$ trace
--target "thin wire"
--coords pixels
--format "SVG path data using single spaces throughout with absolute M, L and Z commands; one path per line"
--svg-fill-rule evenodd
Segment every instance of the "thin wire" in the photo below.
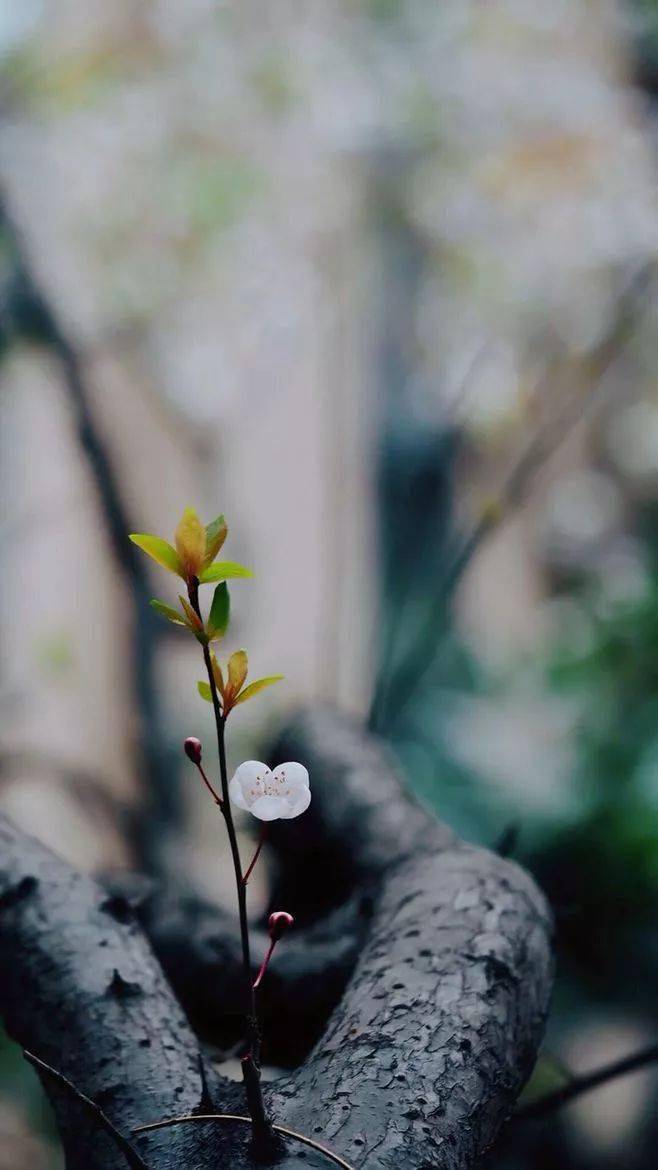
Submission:
M 243 1115 L 223 1114 L 196 1114 L 167 1119 L 138 1126 L 133 1129 L 134 1134 L 143 1133 L 173 1126 L 179 1124 L 210 1121 L 236 1121 L 252 1125 L 251 1118 Z M 349 1163 L 320 1143 L 298 1132 L 277 1124 L 272 1124 L 272 1129 L 281 1135 L 295 1139 L 318 1151 L 345 1170 L 353 1170 Z

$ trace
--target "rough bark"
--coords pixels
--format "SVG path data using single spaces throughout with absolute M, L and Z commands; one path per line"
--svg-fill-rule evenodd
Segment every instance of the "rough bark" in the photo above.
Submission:
M 242 1034 L 240 1011 L 243 974 L 240 935 L 235 917 L 209 903 L 192 889 L 177 891 L 134 881 L 131 875 L 120 875 L 107 881 L 108 888 L 129 900 L 198 1036 L 221 1048 L 230 1048 Z M 353 970 L 368 923 L 368 915 L 356 898 L 317 923 L 291 932 L 278 952 L 259 993 L 259 1007 L 264 1036 L 264 1058 L 267 1063 L 290 1068 L 302 1061 L 318 1039 Z M 266 931 L 256 926 L 251 929 L 251 949 L 255 967 L 259 966 L 270 942 Z
M 360 724 L 325 708 L 292 721 L 273 747 L 273 759 L 299 758 L 306 761 L 313 777 L 313 802 L 303 821 L 271 824 L 268 838 L 276 872 L 270 908 L 286 908 L 295 915 L 296 928 L 279 950 L 261 995 L 266 1057 L 283 1068 L 299 1062 L 316 1042 L 354 967 L 372 915 L 373 904 L 383 872 L 428 841 L 434 849 L 455 841 L 451 831 L 428 816 L 405 792 L 389 751 L 381 740 L 366 733 Z M 221 1045 L 234 1041 L 241 972 L 241 947 L 236 922 L 190 890 L 174 890 L 121 875 L 108 883 L 130 901 L 179 997 L 199 1034 Z M 260 960 L 267 946 L 266 932 L 255 929 L 252 935 L 254 958 Z
M 304 1064 L 269 1089 L 268 1098 L 277 1120 L 334 1148 L 353 1168 L 466 1169 L 492 1141 L 531 1067 L 542 1032 L 551 978 L 550 922 L 544 902 L 528 876 L 513 864 L 460 842 L 405 796 L 386 752 L 357 725 L 326 712 L 301 717 L 280 740 L 276 755 L 303 758 L 312 772 L 314 799 L 305 822 L 281 823 L 273 839 L 279 862 L 276 900 L 300 916 L 300 937 L 325 938 L 321 946 L 291 949 L 286 973 L 283 944 L 277 954 L 278 1002 L 283 1031 L 295 1032 L 305 997 L 299 997 L 300 980 L 314 983 L 331 930 L 341 922 L 341 906 L 366 897 L 372 911 L 355 969 L 321 1039 Z M 13 1037 L 62 1070 L 126 1132 L 139 1122 L 193 1110 L 201 1100 L 198 1045 L 125 901 L 111 896 L 7 824 L 0 835 L 0 942 L 4 959 L 0 976 L 0 1007 Z M 150 1169 L 249 1165 L 244 1133 L 204 1123 L 141 1137 L 138 1146 Z M 115 1170 L 122 1158 L 105 1136 L 94 1136 L 79 1107 L 50 1084 L 70 1167 Z M 225 987 L 234 961 L 231 931 L 207 909 L 205 930 L 229 940 L 223 951 L 209 955 L 192 932 L 190 970 L 168 965 L 189 998 L 198 977 L 222 970 Z M 210 1073 L 209 1088 L 217 1109 L 243 1111 L 240 1088 Z M 164 918 L 151 911 L 150 926 L 156 948 L 166 962 Z M 280 1166 L 297 1165 L 300 1147 L 291 1142 Z M 354 956 L 353 940 L 343 959 L 346 978 Z M 328 1164 L 307 1150 L 306 1165 Z M 313 920 L 316 905 L 325 923 Z
M 281 862 L 281 903 L 310 913 L 314 904 L 330 905 L 357 887 L 370 890 L 375 912 L 357 968 L 320 1044 L 293 1078 L 277 1087 L 276 1108 L 295 1124 L 321 1110 L 321 1132 L 355 1167 L 468 1168 L 493 1139 L 531 1068 L 542 1032 L 551 983 L 550 920 L 546 905 L 528 875 L 508 861 L 467 845 L 411 801 L 381 740 L 364 735 L 361 726 L 329 712 L 305 714 L 286 731 L 276 748 L 275 758 L 302 758 L 324 781 L 315 788 L 309 824 L 278 822 L 274 839 Z M 318 851 L 327 852 L 326 865 L 318 864 Z M 292 875 L 282 860 L 293 856 Z
M 94 882 L 76 872 L 2 817 L 0 827 L 0 1008 L 10 1035 L 41 1058 L 65 1073 L 80 1089 L 98 1103 L 126 1135 L 139 1122 L 197 1108 L 202 1094 L 198 1045 L 142 933 L 124 902 L 109 895 Z M 47 1078 L 43 1083 L 54 1104 L 70 1170 L 125 1170 L 125 1161 L 106 1136 L 94 1130 L 85 1111 Z M 199 1133 L 180 1130 L 152 1141 L 155 1157 L 148 1166 L 216 1166 L 217 1148 L 205 1152 Z M 220 1084 L 210 1069 L 211 1092 L 219 1094 Z
M 531 882 L 514 866 L 479 850 L 459 846 L 438 855 L 424 854 L 398 867 L 386 878 L 366 947 L 348 989 L 317 1049 L 297 1074 L 278 1090 L 276 1110 L 295 1124 L 321 1110 L 324 1137 L 355 1166 L 469 1168 L 494 1137 L 531 1068 L 542 1029 L 549 985 L 546 918 Z

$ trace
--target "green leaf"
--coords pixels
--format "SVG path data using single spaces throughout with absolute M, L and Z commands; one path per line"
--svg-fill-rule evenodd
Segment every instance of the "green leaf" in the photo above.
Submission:
M 197 689 L 200 696 L 206 701 L 212 703 L 212 695 L 210 686 L 208 682 L 201 680 L 197 682 Z
M 153 598 L 149 604 L 154 610 L 171 622 L 180 626 L 187 627 L 187 623 L 181 614 L 172 607 L 158 599 Z
M 233 704 L 237 705 L 245 701 L 254 696 L 267 687 L 283 679 L 284 675 L 276 675 L 262 678 L 253 682 L 243 690 Z
M 200 571 L 199 579 L 200 583 L 212 583 L 232 578 L 247 578 L 253 576 L 252 571 L 237 563 L 233 562 L 217 562 Z
M 212 604 L 206 625 L 206 631 L 209 638 L 213 639 L 219 636 L 223 636 L 228 626 L 230 609 L 230 604 L 228 588 L 224 581 L 215 588 Z
M 130 534 L 129 539 L 138 547 L 163 567 L 180 576 L 184 576 L 183 569 L 179 556 L 173 546 L 163 539 L 153 535 L 143 534 Z
M 210 524 L 206 526 L 206 548 L 203 562 L 203 566 L 206 567 L 210 565 L 218 554 L 225 541 L 228 531 L 224 516 L 220 515 Z

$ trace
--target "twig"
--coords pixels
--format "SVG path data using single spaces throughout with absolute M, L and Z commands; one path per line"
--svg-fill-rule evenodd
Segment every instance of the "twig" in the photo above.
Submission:
M 222 811 L 223 801 L 222 799 L 218 794 L 206 773 L 200 761 L 196 762 L 196 766 L 201 776 L 203 782 L 214 802 Z
M 597 1088 L 609 1081 L 630 1073 L 648 1064 L 658 1060 L 658 1044 L 654 1044 L 634 1054 L 611 1063 L 591 1073 L 576 1077 L 566 1085 L 548 1094 L 517 1109 L 513 1115 L 513 1121 L 541 1118 L 562 1107 L 581 1095 Z
M 197 1107 L 199 1113 L 205 1113 L 213 1110 L 215 1106 L 210 1092 L 203 1053 L 199 1052 L 198 1059 L 200 1079 L 201 1081 L 201 1094 L 199 1104 Z
M 255 992 L 258 989 L 264 977 L 268 967 L 276 945 L 276 939 L 272 938 L 270 942 L 266 953 L 264 957 L 256 978 L 253 983 L 253 988 Z
M 148 1170 L 148 1166 L 133 1145 L 121 1132 L 104 1112 L 101 1107 L 79 1090 L 65 1075 L 42 1060 L 28 1050 L 23 1050 L 24 1059 L 38 1071 L 54 1080 L 71 1095 L 75 1097 L 97 1121 L 99 1125 L 110 1137 L 123 1154 L 131 1170 Z
M 133 1134 L 151 1132 L 181 1124 L 200 1122 L 240 1122 L 250 1124 L 252 1119 L 243 1115 L 225 1114 L 201 1114 L 176 1117 L 134 1127 Z M 345 1170 L 352 1170 L 351 1166 L 343 1159 L 328 1148 L 313 1139 L 291 1129 L 274 1123 L 271 1127 L 276 1133 L 299 1141 L 322 1154 Z
M 242 879 L 244 886 L 248 883 L 249 878 L 258 860 L 267 836 L 267 826 L 264 822 L 260 835 L 256 850 L 252 859 Z

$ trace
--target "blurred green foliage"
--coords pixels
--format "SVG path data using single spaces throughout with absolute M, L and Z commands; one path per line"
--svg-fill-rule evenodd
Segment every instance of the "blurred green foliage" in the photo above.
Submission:
M 5 1107 L 12 1104 L 24 1118 L 31 1132 L 44 1143 L 44 1153 L 52 1170 L 60 1170 L 63 1164 L 53 1111 L 35 1073 L 24 1060 L 20 1048 L 10 1041 L 0 1022 L 0 1084 L 2 1084 Z M 5 1139 L 0 1157 L 11 1156 L 10 1140 Z
M 274 115 L 281 115 L 287 112 L 299 98 L 297 82 L 292 73 L 289 62 L 280 54 L 271 51 L 263 55 L 253 71 L 252 79 L 256 92 L 261 98 L 264 108 Z
M 589 582 L 582 593 L 583 621 L 587 623 L 589 644 L 579 650 L 566 644 L 556 647 L 547 668 L 547 683 L 559 694 L 577 698 L 579 714 L 574 732 L 576 750 L 573 780 L 582 802 L 582 813 L 577 823 L 565 829 L 548 828 L 542 845 L 527 860 L 543 882 L 561 918 L 561 937 L 567 957 L 595 990 L 623 1002 L 629 993 L 629 977 L 634 979 L 633 1004 L 655 1012 L 653 987 L 658 959 L 655 907 L 658 899 L 658 576 L 654 519 L 649 520 L 646 548 L 653 561 L 643 594 L 634 600 L 602 605 L 600 591 Z
M 244 212 L 246 204 L 260 188 L 259 174 L 244 160 L 233 157 L 197 156 L 190 154 L 178 160 L 177 165 L 171 170 L 169 183 L 164 187 L 164 197 L 170 201 L 173 209 L 179 208 L 184 217 L 187 235 L 202 239 L 226 227 Z

